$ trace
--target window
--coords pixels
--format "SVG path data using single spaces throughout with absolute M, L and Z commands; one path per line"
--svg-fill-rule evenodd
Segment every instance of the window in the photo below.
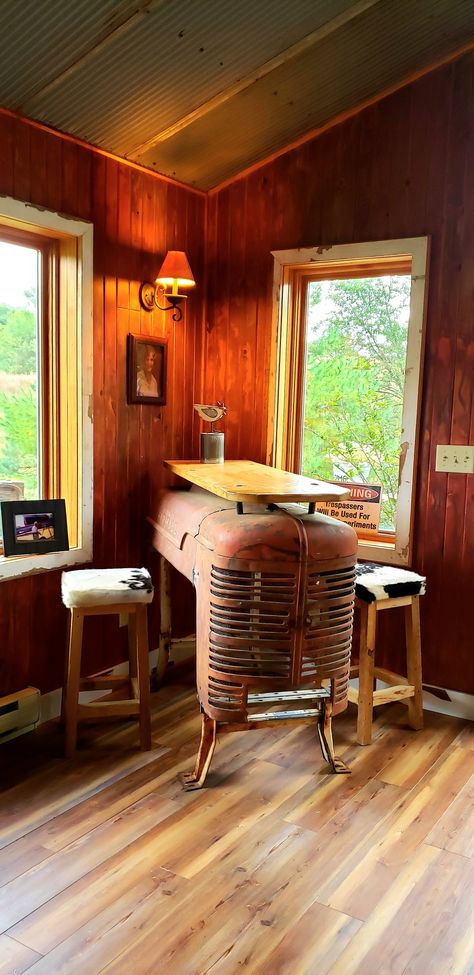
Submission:
M 420 390 L 428 242 L 427 237 L 292 251 L 275 252 L 274 362 L 273 367 L 275 408 L 269 426 L 269 459 L 277 466 L 328 480 L 352 484 L 352 496 L 342 516 L 358 531 L 360 557 L 408 565 L 411 552 L 412 507 Z M 364 507 L 363 495 L 381 499 Z
M 0 578 L 92 559 L 92 422 L 89 409 L 92 388 L 92 226 L 3 197 L 0 203 L 0 477 L 4 497 L 45 498 L 65 498 L 71 551 L 4 559 L 0 556 Z

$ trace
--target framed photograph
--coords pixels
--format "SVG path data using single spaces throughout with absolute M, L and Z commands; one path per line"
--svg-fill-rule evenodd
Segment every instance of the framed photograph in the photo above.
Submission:
M 148 403 L 158 405 L 166 404 L 166 384 L 167 344 L 165 339 L 153 336 L 128 334 L 128 403 Z
M 42 499 L 33 501 L 16 500 L 12 501 L 2 501 L 0 505 L 3 531 L 4 556 L 6 556 L 63 551 L 69 549 L 65 503 L 64 499 Z

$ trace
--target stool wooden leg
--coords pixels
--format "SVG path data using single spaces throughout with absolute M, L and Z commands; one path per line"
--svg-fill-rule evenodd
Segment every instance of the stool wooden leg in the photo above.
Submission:
M 414 696 L 408 700 L 408 720 L 410 725 L 415 731 L 423 728 L 422 668 L 421 659 L 421 638 L 420 629 L 419 596 L 413 596 L 411 605 L 404 607 L 407 656 L 407 673 L 408 683 L 414 686 Z
M 76 609 L 71 609 L 68 654 L 65 683 L 65 688 L 63 692 L 63 710 L 65 721 L 65 754 L 68 758 L 73 756 L 76 750 L 77 730 L 78 699 L 79 695 L 83 625 L 83 613 Z
M 366 745 L 371 743 L 372 735 L 373 700 L 374 678 L 374 666 L 377 612 L 375 602 L 368 604 L 362 604 L 360 608 L 360 643 L 359 676 L 358 710 L 357 721 L 357 740 L 359 744 Z
M 128 636 L 129 678 L 129 696 L 139 701 L 138 668 L 137 632 L 137 615 L 134 613 L 129 613 L 127 622 Z
M 136 608 L 136 630 L 136 656 L 138 679 L 138 693 L 140 704 L 139 716 L 140 734 L 140 744 L 142 750 L 151 750 L 151 723 L 149 666 L 148 661 L 148 643 L 147 610 L 146 604 Z
M 72 619 L 72 613 L 69 609 L 68 615 L 67 634 L 67 649 L 64 664 L 64 673 L 61 697 L 61 703 L 60 722 L 63 728 L 65 728 L 66 714 L 66 697 L 68 681 L 70 650 L 71 637 Z

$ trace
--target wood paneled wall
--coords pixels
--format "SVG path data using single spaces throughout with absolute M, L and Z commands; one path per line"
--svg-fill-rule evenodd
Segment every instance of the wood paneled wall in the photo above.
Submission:
M 433 684 L 473 693 L 474 477 L 434 472 L 437 443 L 474 443 L 474 207 L 473 94 L 474 57 L 471 53 L 406 87 L 319 136 L 209 196 L 208 216 L 208 268 L 209 290 L 205 358 L 205 401 L 225 400 L 230 413 L 225 421 L 226 456 L 264 461 L 268 408 L 272 283 L 272 249 L 427 235 L 432 237 L 427 333 L 416 500 L 414 567 L 428 576 L 428 593 L 422 601 L 424 680 Z M 386 618 L 382 635 L 387 660 L 398 657 L 399 624 Z
M 146 515 L 152 510 L 158 489 L 169 479 L 162 465 L 163 458 L 190 456 L 193 448 L 193 404 L 200 379 L 205 196 L 137 170 L 0 112 L 0 193 L 94 222 L 94 565 L 99 566 L 147 566 L 156 574 L 156 558 L 147 544 Z M 67 615 L 60 598 L 60 572 L 49 572 L 0 583 L 0 692 L 10 692 L 29 682 L 45 692 L 62 685 Z M 165 406 L 126 404 L 126 342 L 128 332 L 167 336 L 169 344 L 167 402 Z M 198 284 L 187 304 L 183 323 L 176 325 L 160 312 L 142 312 L 138 300 L 139 283 L 155 274 L 166 249 L 186 249 Z M 88 673 L 116 663 L 123 653 L 124 633 L 110 620 L 91 620 L 87 637 Z M 194 628 L 192 594 L 177 582 L 176 593 L 184 603 L 176 617 L 182 633 Z M 150 617 L 150 646 L 157 646 L 157 602 Z

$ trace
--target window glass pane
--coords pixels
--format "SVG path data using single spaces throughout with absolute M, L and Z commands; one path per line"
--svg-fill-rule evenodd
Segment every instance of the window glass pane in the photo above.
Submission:
M 38 405 L 39 386 L 38 357 L 39 316 L 38 307 L 40 252 L 36 249 L 0 240 L 0 481 L 18 481 L 20 496 L 33 499 L 41 496 L 39 469 L 40 458 L 39 443 L 40 411 Z
M 410 296 L 410 276 L 398 274 L 373 277 L 311 281 L 308 287 L 306 364 L 302 456 L 302 473 L 328 479 L 382 486 L 382 506 L 379 529 L 394 532 L 398 484 L 398 477 Z

